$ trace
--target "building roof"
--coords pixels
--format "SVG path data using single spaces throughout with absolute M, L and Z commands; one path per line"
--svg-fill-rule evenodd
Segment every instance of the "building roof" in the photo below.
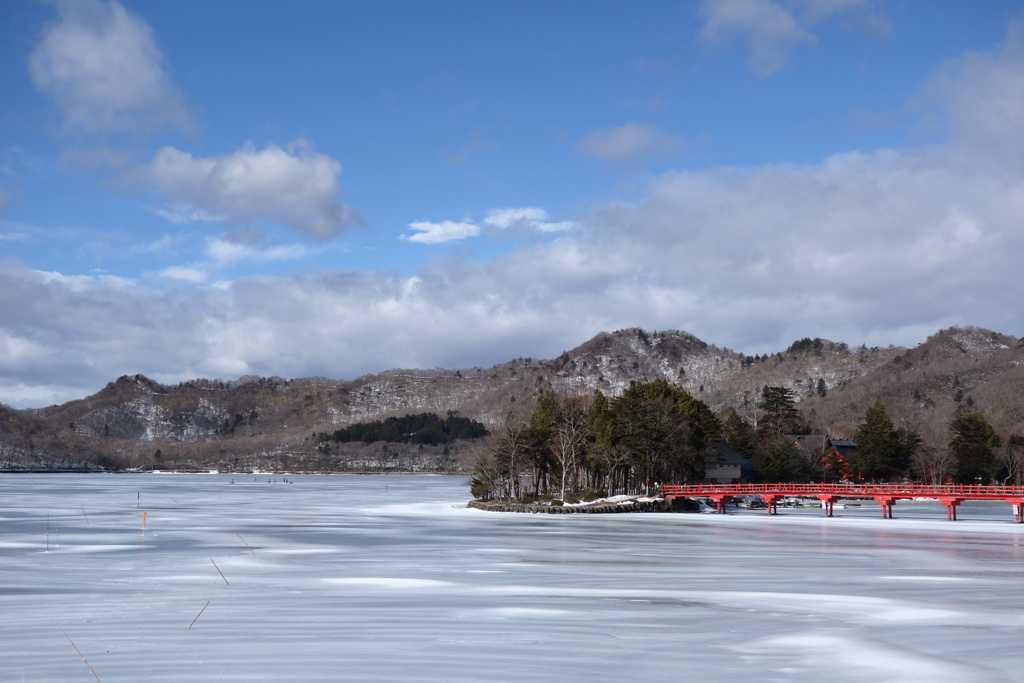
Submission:
M 732 448 L 725 439 L 722 438 L 711 441 L 711 445 L 715 450 L 718 456 L 717 462 L 709 464 L 708 471 L 723 467 L 739 467 L 742 476 L 748 478 L 753 476 L 753 469 L 749 459 L 741 455 Z

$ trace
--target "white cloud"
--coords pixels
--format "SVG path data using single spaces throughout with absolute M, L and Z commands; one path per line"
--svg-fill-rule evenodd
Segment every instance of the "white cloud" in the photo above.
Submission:
M 177 243 L 175 239 L 168 235 L 163 236 L 150 242 L 136 245 L 127 250 L 126 254 L 130 256 L 149 255 L 161 255 L 171 253 L 176 249 Z
M 264 263 L 278 261 L 288 261 L 304 259 L 313 255 L 318 251 L 302 244 L 268 244 L 260 242 L 244 241 L 228 239 L 214 238 L 207 241 L 207 255 L 218 265 L 242 261 L 248 261 Z
M 579 142 L 579 149 L 586 155 L 602 161 L 622 162 L 670 155 L 682 146 L 682 140 L 664 134 L 652 127 L 642 124 L 628 123 L 620 126 L 603 128 L 595 131 Z
M 480 228 L 474 224 L 454 221 L 430 222 L 421 221 L 411 223 L 407 226 L 416 232 L 411 235 L 404 235 L 399 238 L 407 241 L 425 244 L 439 244 L 476 236 L 480 234 Z
M 128 131 L 145 132 L 164 126 L 190 132 L 194 124 L 184 98 L 172 82 L 164 56 L 155 41 L 151 27 L 140 17 L 127 11 L 118 3 L 93 0 L 64 0 L 56 4 L 60 19 L 45 29 L 42 38 L 29 59 L 29 71 L 35 86 L 55 100 L 62 112 L 65 128 L 93 134 Z
M 163 269 L 159 273 L 161 277 L 174 280 L 178 280 L 194 284 L 199 284 L 204 282 L 207 278 L 207 273 L 203 270 L 198 268 L 175 266 Z
M 873 9 L 867 0 L 792 0 L 786 3 L 775 0 L 703 0 L 696 14 L 705 21 L 699 36 L 703 42 L 715 45 L 730 42 L 735 39 L 743 40 L 750 54 L 748 65 L 758 75 L 767 76 L 782 68 L 793 51 L 802 46 L 814 46 L 818 41 L 811 31 L 819 23 L 839 17 L 848 19 L 850 24 L 868 33 L 883 36 L 891 32 L 891 25 L 883 14 Z
M 177 281 L 195 285 L 210 283 L 211 279 L 218 270 L 243 262 L 261 264 L 286 261 L 298 261 L 312 257 L 319 251 L 306 244 L 283 244 L 277 243 L 254 231 L 239 231 L 220 238 L 207 238 L 205 259 L 188 265 L 169 266 L 160 270 L 157 274 L 160 279 Z M 211 282 L 212 287 L 224 287 L 224 282 Z
M 734 36 L 742 36 L 750 52 L 750 68 L 761 76 L 769 75 L 783 66 L 787 53 L 797 46 L 816 43 L 816 39 L 802 27 L 791 13 L 772 0 L 704 0 L 697 12 L 706 22 L 700 34 L 701 39 L 710 43 L 718 43 L 731 40 Z
M 325 240 L 339 234 L 342 228 L 358 218 L 352 209 L 338 200 L 341 165 L 330 157 L 314 152 L 308 143 L 299 139 L 286 150 L 272 144 L 259 151 L 251 142 L 232 153 L 215 157 L 197 157 L 173 147 L 165 147 L 159 150 L 147 168 L 150 182 L 161 194 L 179 204 L 174 214 L 180 217 L 216 217 L 243 224 L 261 220 L 280 221 L 301 234 Z
M 69 292 L 77 293 L 96 292 L 125 292 L 135 287 L 136 283 L 130 279 L 98 272 L 93 275 L 67 275 L 53 271 L 34 271 L 35 275 L 45 284 L 54 284 Z
M 227 217 L 213 214 L 186 203 L 167 203 L 152 207 L 152 211 L 169 222 L 177 224 L 196 222 L 218 222 L 227 220 Z
M 994 157 L 1005 163 L 1020 164 L 1024 159 L 1024 137 L 1021 126 L 1024 116 L 1024 16 L 1010 20 L 1006 40 L 995 50 L 984 53 L 972 52 L 941 66 L 922 88 L 921 99 L 933 101 L 939 107 L 939 116 L 947 122 L 949 133 L 965 155 L 974 154 L 986 163 Z
M 35 227 L 4 220 L 0 220 L 0 243 L 5 242 L 26 242 L 30 239 L 29 235 L 37 230 Z
M 399 237 L 403 240 L 428 244 L 437 244 L 460 240 L 469 237 L 475 237 L 485 232 L 517 235 L 561 232 L 576 228 L 576 223 L 569 221 L 551 221 L 549 213 L 544 209 L 536 207 L 492 209 L 482 221 L 483 228 L 475 223 L 450 221 L 434 222 L 415 222 L 408 225 L 416 233 Z
M 524 230 L 548 233 L 565 231 L 576 227 L 576 223 L 569 221 L 551 222 L 549 213 L 544 209 L 536 207 L 524 207 L 520 208 L 506 208 L 490 210 L 483 222 L 487 227 L 503 231 L 520 231 Z
M 546 221 L 548 218 L 548 213 L 544 209 L 536 207 L 524 207 L 520 208 L 513 208 L 495 209 L 490 211 L 484 221 L 486 224 L 503 229 L 511 227 L 515 224 L 521 222 L 527 222 Z

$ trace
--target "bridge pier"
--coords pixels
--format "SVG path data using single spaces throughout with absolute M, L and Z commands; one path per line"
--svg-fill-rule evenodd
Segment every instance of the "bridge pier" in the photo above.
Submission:
M 876 496 L 875 499 L 882 508 L 883 518 L 889 519 L 893 518 L 892 508 L 895 503 L 895 497 L 886 497 Z
M 721 514 L 726 514 L 726 505 L 733 499 L 733 495 L 725 495 L 719 494 L 709 496 L 709 498 L 715 502 L 717 506 L 717 512 Z
M 940 497 L 939 499 L 947 509 L 947 518 L 951 521 L 957 521 L 957 508 L 963 501 L 964 499 L 952 497 Z
M 1024 523 L 1024 498 L 1011 498 L 1006 500 L 1013 506 L 1014 518 L 1016 523 Z
M 777 505 L 778 501 L 783 497 L 781 494 L 762 494 L 761 497 L 767 506 L 767 513 L 770 515 L 778 515 Z
M 839 500 L 838 496 L 820 495 L 818 497 L 822 504 L 823 511 L 823 515 L 827 517 L 833 517 L 834 504 Z

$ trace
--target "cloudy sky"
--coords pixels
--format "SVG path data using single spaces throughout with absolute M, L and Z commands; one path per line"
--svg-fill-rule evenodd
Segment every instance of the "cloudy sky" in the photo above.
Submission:
M 354 377 L 395 367 L 485 367 L 520 356 L 551 358 L 600 332 L 629 327 L 686 330 L 709 342 L 751 354 L 779 351 L 798 338 L 819 336 L 856 345 L 914 345 L 945 326 L 976 325 L 1021 337 L 1024 329 L 1024 2 L 900 0 L 513 1 L 360 2 L 5 0 L 0 15 L 0 402 L 16 407 L 42 406 L 88 395 L 122 374 L 142 373 L 162 382 L 250 375 Z

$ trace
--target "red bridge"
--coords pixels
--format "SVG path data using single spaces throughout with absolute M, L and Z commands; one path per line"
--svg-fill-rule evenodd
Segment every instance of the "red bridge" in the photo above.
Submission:
M 683 498 L 707 498 L 717 503 L 718 512 L 724 513 L 726 504 L 738 496 L 758 496 L 766 503 L 769 514 L 777 514 L 777 503 L 785 497 L 802 497 L 817 498 L 821 501 L 824 515 L 832 517 L 834 503 L 843 498 L 873 499 L 881 506 L 883 518 L 892 518 L 892 507 L 898 499 L 936 498 L 946 506 L 948 519 L 956 521 L 956 509 L 964 500 L 1004 500 L 1012 505 L 1016 523 L 1024 523 L 1024 486 L 965 486 L 909 484 L 810 484 L 777 483 L 773 484 L 689 485 L 662 485 L 662 491 L 666 499 Z

